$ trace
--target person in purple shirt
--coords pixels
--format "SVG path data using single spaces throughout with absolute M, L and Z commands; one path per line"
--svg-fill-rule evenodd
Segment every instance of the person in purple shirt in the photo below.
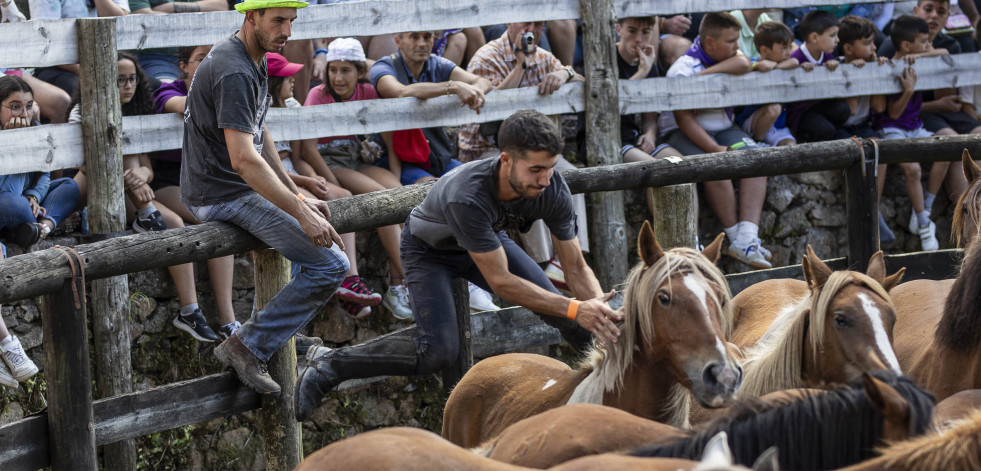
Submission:
M 926 129 L 920 117 L 923 101 L 922 93 L 915 91 L 917 77 L 912 65 L 916 58 L 941 54 L 932 49 L 929 38 L 929 29 L 925 20 L 913 16 L 905 15 L 894 21 L 890 36 L 897 48 L 893 60 L 905 60 L 910 66 L 905 69 L 902 76 L 898 77 L 903 89 L 899 94 L 873 96 L 870 105 L 873 112 L 873 123 L 881 132 L 884 139 L 894 139 L 928 137 L 934 134 Z M 920 179 L 920 165 L 914 162 L 900 164 L 906 172 L 906 178 L 915 180 L 915 185 L 908 185 L 908 192 L 912 205 L 912 212 L 909 225 L 910 232 L 919 235 L 923 251 L 937 250 L 940 246 L 935 236 L 936 228 L 935 223 L 930 220 L 930 209 L 926 206 Z
M 838 99 L 796 102 L 787 106 L 787 118 L 788 126 L 800 142 L 815 142 L 848 137 L 842 128 L 851 114 L 850 108 L 844 100 Z M 838 20 L 832 13 L 822 10 L 812 10 L 805 15 L 798 26 L 798 30 L 804 41 L 800 48 L 791 53 L 791 57 L 797 59 L 802 69 L 812 71 L 817 66 L 824 66 L 830 71 L 835 71 L 839 64 L 832 54 L 838 43 Z
M 231 293 L 234 267 L 234 256 L 226 256 L 208 260 L 207 264 L 218 313 L 218 332 L 214 333 L 206 323 L 191 323 L 181 316 L 176 316 L 173 322 L 178 328 L 187 332 L 200 341 L 224 340 L 237 330 L 240 325 L 235 319 Z M 154 176 L 150 184 L 158 200 L 179 216 L 181 227 L 184 222 L 195 224 L 199 222 L 180 200 L 180 175 L 182 152 L 179 148 L 170 150 L 155 152 L 150 155 Z M 178 113 L 183 115 L 189 86 L 199 65 L 210 53 L 211 45 L 192 47 L 182 47 L 178 49 L 179 65 L 182 77 L 172 82 L 163 84 L 154 92 L 153 105 L 155 113 Z M 171 222 L 167 227 L 179 227 Z

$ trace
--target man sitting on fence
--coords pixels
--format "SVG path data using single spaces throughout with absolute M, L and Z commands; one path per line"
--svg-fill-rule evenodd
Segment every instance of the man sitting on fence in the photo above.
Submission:
M 245 13 L 245 21 L 240 31 L 218 42 L 197 70 L 186 103 L 181 188 L 182 200 L 199 221 L 224 221 L 241 227 L 279 252 L 300 268 L 299 272 L 261 311 L 257 312 L 214 351 L 221 363 L 233 368 L 246 385 L 262 394 L 279 395 L 280 387 L 267 372 L 265 362 L 316 315 L 340 285 L 349 267 L 347 258 L 340 248 L 340 238 L 328 221 L 329 210 L 325 202 L 309 197 L 304 198 L 286 173 L 264 122 L 269 105 L 266 53 L 281 51 L 290 35 L 297 8 L 307 6 L 306 2 L 295 0 L 248 0 L 235 6 L 238 11 Z
M 584 261 L 575 232 L 585 229 L 577 226 L 569 189 L 555 168 L 562 145 L 561 133 L 547 117 L 535 111 L 521 110 L 505 120 L 500 129 L 501 156 L 470 163 L 440 179 L 419 206 L 412 210 L 403 230 L 401 252 L 417 327 L 415 338 L 390 336 L 335 350 L 323 347 L 310 350 L 296 389 L 295 406 L 298 421 L 308 418 L 324 395 L 344 380 L 377 376 L 427 374 L 451 365 L 459 355 L 459 335 L 452 291 L 453 278 L 463 277 L 502 296 L 505 300 L 537 312 L 549 324 L 559 329 L 562 336 L 581 352 L 594 334 L 599 342 L 615 342 L 619 332 L 614 323 L 622 319 L 622 314 L 611 309 L 607 303 L 614 293 L 604 294 L 596 277 Z M 556 249 L 569 275 L 569 281 L 578 301 L 561 296 L 538 266 L 506 234 L 505 229 L 526 230 L 537 219 L 544 219 L 557 239 Z

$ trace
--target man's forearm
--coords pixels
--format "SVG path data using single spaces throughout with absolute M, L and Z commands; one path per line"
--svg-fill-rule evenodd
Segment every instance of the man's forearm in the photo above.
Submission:
M 448 90 L 447 82 L 440 83 L 426 82 L 420 82 L 405 86 L 398 97 L 414 97 L 422 99 L 426 99 L 446 95 Z
M 491 289 L 509 303 L 522 306 L 534 312 L 560 317 L 564 317 L 568 308 L 569 300 L 563 296 L 546 290 L 531 282 L 509 273 L 503 283 L 491 284 Z

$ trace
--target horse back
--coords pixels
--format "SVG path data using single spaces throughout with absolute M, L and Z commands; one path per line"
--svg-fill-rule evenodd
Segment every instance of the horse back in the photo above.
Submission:
M 896 322 L 893 331 L 894 349 L 903 371 L 910 372 L 912 366 L 932 348 L 936 328 L 943 314 L 944 303 L 955 280 L 914 280 L 896 286 L 890 293 L 895 308 Z
M 765 281 L 752 285 L 741 292 L 732 299 L 734 310 L 734 327 L 730 342 L 743 350 L 756 344 L 777 318 L 781 312 L 795 305 L 808 294 L 809 290 L 805 282 L 794 279 L 776 279 Z
M 543 411 L 562 405 L 567 402 L 576 386 L 585 376 L 580 370 L 574 370 L 562 362 L 542 355 L 526 354 L 504 354 L 480 361 L 467 372 L 450 394 L 444 410 L 442 436 L 451 442 L 464 447 L 475 447 L 496 435 L 515 422 Z
M 482 447 L 487 450 L 487 456 L 497 461 L 533 468 L 544 469 L 583 456 L 633 449 L 641 446 L 664 443 L 685 436 L 685 432 L 675 427 L 642 418 L 616 408 L 601 405 L 580 403 L 568 405 L 552 409 L 514 423 Z

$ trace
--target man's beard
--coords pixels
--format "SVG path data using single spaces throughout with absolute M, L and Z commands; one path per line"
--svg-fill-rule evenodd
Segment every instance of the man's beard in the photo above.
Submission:
M 256 41 L 259 45 L 264 51 L 269 52 L 281 53 L 283 49 L 277 46 L 278 39 L 288 40 L 288 38 L 278 37 L 269 38 L 260 31 L 257 28 L 254 32 Z
M 512 167 L 508 177 L 508 182 L 512 189 L 522 197 L 528 199 L 538 199 L 543 193 L 544 188 L 532 187 L 529 185 L 521 186 L 515 175 L 514 167 Z

